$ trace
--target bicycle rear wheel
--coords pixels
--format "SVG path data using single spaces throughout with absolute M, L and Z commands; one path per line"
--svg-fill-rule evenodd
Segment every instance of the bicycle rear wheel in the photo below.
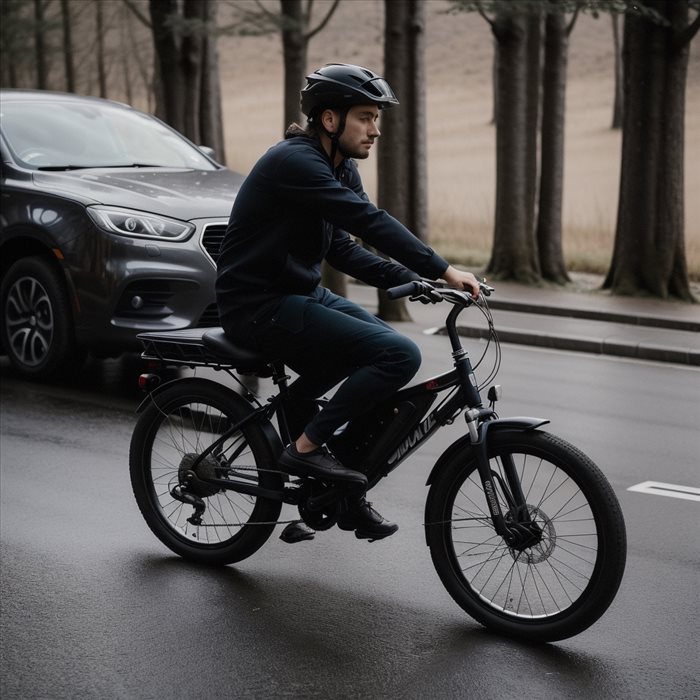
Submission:
M 153 397 L 137 421 L 130 447 L 130 472 L 133 491 L 142 514 L 154 534 L 171 550 L 188 559 L 207 564 L 226 564 L 242 560 L 257 551 L 271 535 L 282 508 L 281 501 L 250 495 L 197 482 L 192 492 L 205 504 L 200 523 L 193 520 L 194 506 L 173 497 L 172 490 L 182 483 L 186 470 L 193 470 L 198 477 L 236 480 L 282 492 L 283 478 L 276 469 L 279 448 L 268 439 L 260 423 L 253 421 L 228 437 L 208 456 L 196 463 L 200 454 L 252 411 L 251 406 L 231 390 L 208 380 L 187 379 L 176 382 Z
M 545 432 L 494 433 L 489 439 L 488 455 L 496 494 L 507 521 L 514 521 L 523 515 L 511 506 L 503 460 L 513 459 L 531 519 L 537 524 L 538 540 L 522 550 L 511 547 L 495 532 L 473 451 L 468 444 L 450 458 L 432 484 L 426 508 L 426 534 L 434 565 L 445 587 L 463 609 L 486 627 L 509 635 L 537 641 L 555 641 L 578 634 L 596 621 L 610 605 L 621 583 L 626 557 L 625 523 L 616 496 L 604 476 L 590 459 L 569 443 Z

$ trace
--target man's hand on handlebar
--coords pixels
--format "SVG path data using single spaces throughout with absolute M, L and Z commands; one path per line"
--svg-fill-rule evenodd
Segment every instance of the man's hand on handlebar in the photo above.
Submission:
M 461 291 L 466 291 L 471 292 L 472 299 L 477 299 L 480 291 L 479 282 L 475 276 L 470 272 L 460 270 L 450 265 L 441 278 L 450 286 Z

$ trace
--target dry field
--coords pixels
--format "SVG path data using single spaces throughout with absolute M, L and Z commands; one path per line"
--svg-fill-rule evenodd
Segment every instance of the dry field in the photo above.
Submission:
M 478 266 L 486 262 L 489 253 L 494 214 L 495 174 L 495 132 L 491 124 L 491 65 L 493 49 L 489 26 L 476 14 L 447 15 L 443 0 L 427 0 L 427 79 L 430 234 L 433 246 L 451 259 Z M 580 16 L 571 36 L 567 98 L 564 240 L 565 252 L 570 269 L 604 273 L 609 263 L 616 219 L 619 173 L 620 133 L 611 130 L 613 87 L 613 49 L 610 17 Z M 221 39 L 220 50 L 228 164 L 245 173 L 267 147 L 279 138 L 282 130 L 282 60 L 279 36 L 231 37 Z M 382 0 L 344 0 L 326 29 L 310 42 L 309 68 L 333 61 L 360 63 L 382 72 Z M 700 281 L 700 38 L 692 44 L 687 89 L 686 134 L 686 243 L 692 278 Z M 377 166 L 371 158 L 360 166 L 368 194 L 374 196 Z M 317 12 L 328 6 L 327 0 L 316 1 Z

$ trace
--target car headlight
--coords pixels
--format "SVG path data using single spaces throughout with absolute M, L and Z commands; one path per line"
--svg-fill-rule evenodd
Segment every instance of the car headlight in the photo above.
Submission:
M 191 235 L 196 227 L 191 223 L 152 214 L 147 214 L 139 211 L 105 206 L 90 206 L 86 210 L 97 226 L 110 232 L 131 237 L 165 239 L 173 241 L 183 240 Z

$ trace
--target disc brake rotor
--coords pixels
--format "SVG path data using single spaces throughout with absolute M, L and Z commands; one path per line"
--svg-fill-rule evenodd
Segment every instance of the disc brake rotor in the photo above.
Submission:
M 526 564 L 537 564 L 549 558 L 556 546 L 556 532 L 553 524 L 547 515 L 540 509 L 534 506 L 527 505 L 530 519 L 536 526 L 539 530 L 538 541 L 534 544 L 521 550 L 514 548 L 509 548 L 510 555 L 516 562 Z

